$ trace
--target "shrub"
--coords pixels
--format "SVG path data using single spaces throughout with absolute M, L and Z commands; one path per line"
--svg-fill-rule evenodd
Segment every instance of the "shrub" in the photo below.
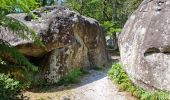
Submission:
M 1 74 L 0 75 L 0 100 L 12 100 L 17 99 L 20 94 L 19 95 L 20 87 L 19 81 L 15 81 L 15 80 L 9 77 L 9 75 Z
M 142 88 L 135 86 L 128 77 L 128 76 L 122 67 L 121 64 L 117 63 L 115 64 L 113 64 L 111 69 L 109 70 L 108 75 L 113 82 L 116 83 L 121 91 L 125 91 L 129 92 L 134 96 L 140 100 L 170 100 L 169 92 L 165 91 L 157 90 L 153 91 L 145 90 Z

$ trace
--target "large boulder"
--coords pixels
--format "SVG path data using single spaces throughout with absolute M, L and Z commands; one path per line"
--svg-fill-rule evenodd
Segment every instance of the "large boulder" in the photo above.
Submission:
M 42 73 L 43 77 L 49 82 L 55 83 L 64 75 L 71 69 L 76 68 L 87 68 L 96 66 L 101 67 L 106 65 L 108 59 L 107 54 L 105 48 L 105 37 L 97 21 L 93 19 L 82 16 L 75 12 L 68 9 L 64 7 L 56 6 L 50 6 L 37 9 L 32 12 L 38 15 L 38 19 L 32 19 L 24 13 L 18 14 L 12 14 L 8 15 L 8 16 L 18 20 L 26 25 L 31 29 L 35 31 L 37 36 L 42 40 L 45 46 L 41 47 L 34 44 L 32 40 L 24 40 L 18 37 L 17 35 L 13 34 L 8 30 L 1 27 L 1 33 L 0 38 L 8 42 L 13 46 L 14 46 L 22 53 L 29 58 L 31 62 L 42 67 L 43 68 Z
M 144 0 L 137 10 L 136 10 L 128 20 L 125 25 L 123 31 L 120 35 L 119 39 L 119 43 L 121 58 L 121 60 L 126 71 L 130 77 L 133 81 L 135 83 L 140 86 L 150 89 L 157 89 L 166 90 L 170 91 L 170 0 Z

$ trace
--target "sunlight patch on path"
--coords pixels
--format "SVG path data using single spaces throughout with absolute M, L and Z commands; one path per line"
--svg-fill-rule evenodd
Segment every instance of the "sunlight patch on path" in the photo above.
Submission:
M 71 96 L 69 96 L 73 98 L 73 100 L 133 100 L 135 99 L 131 97 L 126 93 L 122 92 L 118 92 L 118 90 L 115 85 L 114 86 L 112 82 L 111 82 L 106 75 L 106 72 L 100 71 L 92 71 L 90 76 L 88 76 L 83 79 L 82 80 L 82 86 L 80 86 L 72 90 L 74 94 Z

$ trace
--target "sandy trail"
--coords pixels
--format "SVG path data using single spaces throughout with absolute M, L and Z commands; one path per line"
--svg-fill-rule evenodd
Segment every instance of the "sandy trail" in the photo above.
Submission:
M 102 71 L 98 71 L 92 70 L 91 69 L 90 74 L 87 75 L 82 78 L 80 83 L 75 85 L 70 86 L 64 89 L 62 88 L 64 87 L 57 88 L 53 87 L 46 90 L 40 91 L 36 93 L 31 92 L 27 92 L 24 94 L 30 98 L 30 100 L 135 100 L 134 98 L 127 93 L 125 92 L 119 92 L 117 87 L 111 81 L 107 76 L 106 74 L 108 69 L 106 69 Z
M 72 100 L 133 100 L 135 99 L 126 93 L 124 92 L 118 92 L 118 89 L 117 88 L 106 75 L 107 71 L 94 71 L 94 70 L 90 72 L 91 74 L 83 79 L 82 78 L 82 83 L 81 83 L 82 85 L 72 90 L 73 92 L 74 94 L 75 92 L 74 99 Z

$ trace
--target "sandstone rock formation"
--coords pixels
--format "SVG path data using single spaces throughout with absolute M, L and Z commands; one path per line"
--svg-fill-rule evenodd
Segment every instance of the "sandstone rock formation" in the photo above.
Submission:
M 124 27 L 123 31 L 120 36 L 119 39 L 119 44 L 121 56 L 121 59 L 126 71 L 134 82 L 140 86 L 145 87 L 145 88 L 166 90 L 170 91 L 170 0 L 144 0 L 137 10 L 132 15 L 128 20 Z
M 33 41 L 24 40 L 11 33 L 10 31 L 6 30 L 1 31 L 0 39 L 7 41 L 13 46 L 14 46 L 22 53 L 30 59 L 30 61 L 42 67 L 43 67 L 43 75 L 45 79 L 49 82 L 55 83 L 58 82 L 58 79 L 67 73 L 71 69 L 76 67 L 81 68 L 86 68 L 94 66 L 103 67 L 107 62 L 107 54 L 105 48 L 105 37 L 97 21 L 93 19 L 82 16 L 77 13 L 64 7 L 55 6 L 51 7 L 43 7 L 32 12 L 38 15 L 38 19 L 30 19 L 27 15 L 22 13 L 20 14 L 12 14 L 8 16 L 18 20 L 28 26 L 29 28 L 34 30 L 39 38 L 41 38 L 45 46 L 46 47 L 40 47 L 33 44 Z

